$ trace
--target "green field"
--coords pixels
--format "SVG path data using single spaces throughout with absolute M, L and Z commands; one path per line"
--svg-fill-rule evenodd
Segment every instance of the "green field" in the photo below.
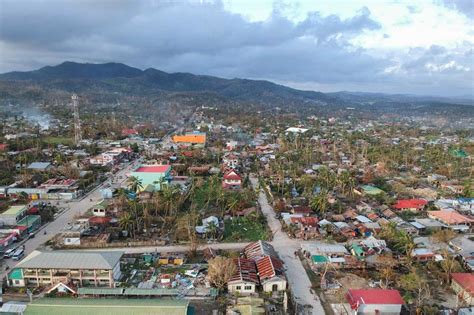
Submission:
M 73 138 L 65 137 L 46 137 L 45 139 L 44 137 L 44 142 L 55 145 L 61 144 L 66 145 L 72 145 L 74 142 Z
M 268 239 L 268 235 L 265 223 L 261 222 L 262 221 L 257 219 L 239 218 L 235 218 L 232 220 L 226 220 L 225 223 L 224 237 L 224 241 L 232 242 L 237 241 L 249 241 L 266 240 Z

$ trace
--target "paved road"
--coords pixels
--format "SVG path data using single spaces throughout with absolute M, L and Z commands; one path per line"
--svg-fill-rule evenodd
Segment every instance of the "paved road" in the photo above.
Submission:
M 100 189 L 104 187 L 105 184 L 99 186 L 90 192 L 82 199 L 69 201 L 59 201 L 58 207 L 67 209 L 62 213 L 53 221 L 41 227 L 41 229 L 36 232 L 36 236 L 23 243 L 25 247 L 25 257 L 29 254 L 40 247 L 52 237 L 58 233 L 66 227 L 68 223 L 72 222 L 76 216 L 78 216 L 84 213 L 102 199 Z M 135 166 L 138 162 L 132 162 L 124 166 L 124 168 L 117 172 L 114 176 L 114 186 L 116 184 L 120 185 L 126 178 L 125 174 L 131 171 L 131 168 Z M 2 272 L 0 276 L 2 280 L 7 273 L 6 266 L 10 269 L 14 267 L 18 262 L 11 259 L 6 259 L 3 261 Z M 43 233 L 47 230 L 47 234 Z
M 109 248 L 101 249 L 83 249 L 86 251 L 121 251 L 127 254 L 150 253 L 154 252 L 165 253 L 163 252 L 172 253 L 183 253 L 189 251 L 189 246 L 183 245 L 167 245 L 163 246 L 152 246 L 130 247 Z M 203 250 L 206 248 L 211 248 L 215 250 L 219 249 L 224 250 L 239 250 L 244 248 L 248 243 L 212 243 L 210 244 L 201 244 L 198 248 L 198 250 Z
M 268 224 L 274 236 L 272 243 L 286 267 L 286 275 L 291 289 L 297 301 L 301 305 L 312 305 L 312 314 L 326 314 L 317 295 L 310 292 L 311 284 L 306 272 L 299 259 L 294 257 L 294 252 L 300 249 L 300 241 L 289 238 L 287 234 L 282 231 L 282 227 L 280 221 L 275 218 L 276 215 L 272 207 L 268 202 L 266 194 L 261 190 L 258 197 L 258 201 L 262 209 L 262 213 L 266 216 Z M 251 175 L 250 180 L 254 188 L 259 187 L 258 179 Z

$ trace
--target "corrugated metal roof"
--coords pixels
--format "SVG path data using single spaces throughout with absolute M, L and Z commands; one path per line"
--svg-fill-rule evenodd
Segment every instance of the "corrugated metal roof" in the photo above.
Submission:
M 43 268 L 50 269 L 48 268 L 61 269 L 61 268 L 68 269 L 113 269 L 115 265 L 119 262 L 123 254 L 121 251 L 101 252 L 73 251 L 34 251 L 16 266 L 19 268 Z
M 7 209 L 7 210 L 0 214 L 3 216 L 15 216 L 20 213 L 27 210 L 27 206 L 25 205 L 19 205 L 15 206 L 12 206 Z
M 254 261 L 250 259 L 240 258 L 235 258 L 233 261 L 237 268 L 236 271 L 232 277 L 229 282 L 238 282 L 242 281 L 247 282 L 252 282 L 258 284 L 258 279 L 256 267 Z
M 77 293 L 80 295 L 122 295 L 125 289 L 123 288 L 109 288 L 89 287 L 82 287 L 78 288 Z
M 157 288 L 155 289 L 135 288 L 128 288 L 126 289 L 125 290 L 124 295 L 131 296 L 148 296 L 152 295 L 157 296 L 174 296 L 179 294 L 178 290 L 176 289 L 161 289 Z
M 278 258 L 271 256 L 264 256 L 257 260 L 256 263 L 259 277 L 261 281 L 272 278 L 283 273 L 283 264 Z
M 272 245 L 262 240 L 251 243 L 244 248 L 244 252 L 245 254 L 248 259 L 256 259 L 263 256 L 267 255 L 274 256 L 276 257 L 277 255 Z
M 99 314 L 104 315 L 143 315 L 153 314 L 160 315 L 187 315 L 189 302 L 185 300 L 146 299 L 83 299 L 49 298 L 44 298 L 39 300 L 35 301 L 28 305 L 25 315 L 54 315 L 58 314 L 79 315 Z

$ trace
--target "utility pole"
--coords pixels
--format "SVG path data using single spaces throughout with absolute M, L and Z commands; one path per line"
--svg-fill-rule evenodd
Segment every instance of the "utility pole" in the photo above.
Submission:
M 75 143 L 77 147 L 80 143 L 82 139 L 81 123 L 80 121 L 78 103 L 78 96 L 74 93 L 71 98 L 72 98 L 73 104 L 73 111 L 74 123 L 75 139 Z

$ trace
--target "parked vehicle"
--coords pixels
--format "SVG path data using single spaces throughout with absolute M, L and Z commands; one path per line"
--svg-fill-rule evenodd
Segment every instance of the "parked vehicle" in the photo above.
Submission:
M 16 250 L 12 256 L 12 259 L 15 260 L 21 260 L 19 259 L 23 258 L 24 254 L 24 248 L 20 248 Z
M 35 233 L 29 233 L 28 235 L 28 239 L 34 238 L 35 237 Z
M 11 258 L 16 250 L 16 248 L 11 248 L 7 250 L 6 250 L 3 256 L 5 258 Z

